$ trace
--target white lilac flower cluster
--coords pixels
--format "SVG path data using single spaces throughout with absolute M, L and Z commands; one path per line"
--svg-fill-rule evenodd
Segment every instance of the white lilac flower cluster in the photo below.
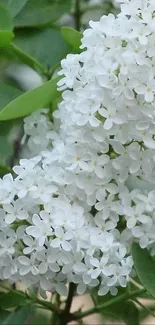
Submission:
M 56 291 L 61 294 L 66 295 L 66 284 L 71 281 L 77 284 L 77 290 L 80 295 L 89 287 L 98 287 L 98 294 L 103 295 L 110 291 L 113 295 L 117 294 L 118 286 L 125 287 L 132 273 L 132 259 L 130 255 L 132 241 L 138 242 L 142 248 L 148 248 L 155 256 L 155 88 L 155 0 L 127 0 L 122 4 L 121 12 L 116 18 L 111 14 L 102 17 L 99 22 L 90 21 L 90 28 L 84 32 L 81 49 L 85 49 L 81 54 L 69 55 L 62 62 L 62 78 L 57 85 L 63 90 L 62 101 L 50 122 L 48 110 L 41 110 L 25 118 L 24 131 L 31 158 L 21 160 L 19 166 L 14 166 L 15 180 L 9 173 L 0 182 L 0 279 L 8 279 L 14 282 L 20 280 L 26 287 L 36 286 L 43 290 Z

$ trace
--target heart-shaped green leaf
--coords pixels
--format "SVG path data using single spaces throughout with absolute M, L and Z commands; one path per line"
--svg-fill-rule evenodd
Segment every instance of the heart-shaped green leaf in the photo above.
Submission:
M 81 33 L 78 31 L 72 28 L 67 26 L 63 26 L 61 29 L 61 32 L 64 40 L 70 45 L 71 45 L 74 51 L 74 52 L 79 53 L 81 52 L 81 49 L 79 48 L 81 44 L 82 33 Z

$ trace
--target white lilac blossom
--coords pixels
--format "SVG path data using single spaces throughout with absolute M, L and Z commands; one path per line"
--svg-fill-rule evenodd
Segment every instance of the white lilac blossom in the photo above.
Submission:
M 15 178 L 8 174 L 0 182 L 0 202 L 1 206 L 0 237 L 0 280 L 7 279 L 13 282 L 20 281 L 27 287 L 36 286 L 43 290 L 55 291 L 65 296 L 67 282 L 77 283 L 77 292 L 81 294 L 88 288 L 97 286 L 99 295 L 103 295 L 110 291 L 113 296 L 117 294 L 118 286 L 125 287 L 132 275 L 132 259 L 130 255 L 132 242 L 135 241 L 155 255 L 155 69 L 154 58 L 155 36 L 155 0 L 122 1 L 121 12 L 116 18 L 111 14 L 104 16 L 97 22 L 90 21 L 90 28 L 84 32 L 81 48 L 85 50 L 79 54 L 70 54 L 62 62 L 62 78 L 58 84 L 59 89 L 63 90 L 61 103 L 53 115 L 53 122 L 49 121 L 48 110 L 43 109 L 24 119 L 24 139 L 27 143 L 30 159 L 20 159 L 19 166 L 14 166 Z

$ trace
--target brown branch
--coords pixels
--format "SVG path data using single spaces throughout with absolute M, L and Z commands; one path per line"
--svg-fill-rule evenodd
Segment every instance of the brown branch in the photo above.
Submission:
M 70 320 L 70 311 L 72 303 L 72 301 L 73 299 L 76 286 L 74 283 L 70 283 L 69 286 L 69 291 L 64 310 L 62 311 L 60 317 L 59 315 L 59 320 L 58 325 L 63 324 L 63 325 L 67 325 Z

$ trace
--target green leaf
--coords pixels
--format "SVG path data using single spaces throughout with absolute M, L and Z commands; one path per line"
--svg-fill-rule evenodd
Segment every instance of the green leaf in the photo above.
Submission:
M 9 142 L 8 138 L 5 136 L 0 136 L 0 165 L 2 166 L 6 166 L 4 165 L 8 163 L 7 162 L 11 157 L 12 156 L 14 151 L 13 150 L 13 144 Z
M 30 324 L 37 325 L 50 325 L 51 323 L 51 318 L 52 314 L 51 311 L 48 311 L 43 309 L 37 308 L 33 308 L 33 309 L 30 316 Z
M 139 312 L 135 304 L 131 301 L 126 301 L 125 305 L 124 303 L 123 312 L 123 319 L 126 325 L 132 325 L 130 324 L 138 325 L 139 323 Z
M 139 311 L 139 315 L 140 321 L 144 321 L 147 317 L 151 316 L 151 313 L 155 314 L 155 305 L 151 304 L 147 304 L 146 307 L 148 308 L 144 309 L 146 308 L 141 308 Z
M 35 88 L 29 91 L 18 97 L 3 108 L 0 113 L 0 120 L 6 120 L 13 119 L 26 116 L 30 114 L 36 110 L 40 108 L 47 107 L 48 104 L 51 103 L 55 102 L 56 98 L 60 98 L 61 94 L 61 93 L 57 91 L 57 83 L 59 79 L 59 77 L 56 78 L 45 83 L 41 86 L 37 88 Z
M 18 139 L 19 134 L 19 130 L 21 121 L 19 119 L 17 120 L 6 121 L 0 122 L 0 177 L 1 177 L 8 173 L 12 173 L 12 169 L 9 167 L 11 166 L 14 159 L 13 158 L 15 154 L 18 141 L 16 142 L 17 137 Z
M 0 292 L 0 307 L 3 309 L 7 309 L 15 307 L 24 306 L 28 302 L 24 293 L 20 291 L 18 292 L 11 291 L 11 292 L 6 293 Z
M 130 324 L 138 325 L 138 311 L 136 306 L 133 302 L 125 300 L 122 302 L 117 302 L 114 304 L 101 310 L 100 313 L 103 319 L 108 319 L 112 321 L 112 320 L 119 321 L 123 320 L 127 325 Z M 92 291 L 93 298 L 95 295 L 97 300 L 96 304 L 99 305 L 104 304 L 112 299 L 111 294 L 109 293 L 104 296 L 98 296 L 97 294 L 97 290 L 94 288 Z M 127 293 L 128 291 L 128 287 L 124 288 L 120 287 L 118 289 L 118 293 L 116 299 L 123 294 Z M 133 292 L 134 290 L 136 288 L 133 288 Z M 132 316 L 132 320 L 131 322 L 131 318 Z
M 62 58 L 63 58 L 71 51 L 71 47 L 70 46 L 66 44 L 62 37 L 61 32 L 59 29 L 51 28 L 44 28 L 46 29 L 36 30 L 25 30 L 17 31 L 15 41 L 14 39 L 14 44 L 22 51 L 33 58 L 38 65 L 41 65 L 46 69 L 50 67 L 51 69 L 60 62 Z M 18 58 L 22 59 L 22 57 Z M 29 62 L 27 62 L 28 64 L 29 66 Z M 23 60 L 24 62 L 24 57 Z
M 130 292 L 133 291 L 137 290 L 137 286 L 142 286 L 142 284 L 138 276 L 136 274 L 134 277 L 134 282 L 130 282 L 128 283 L 128 287 Z M 140 296 L 140 297 L 145 299 L 147 301 L 152 301 L 150 300 L 154 301 L 154 299 L 150 293 L 146 291 L 145 293 L 145 291 L 141 293 Z
M 33 57 L 27 53 L 26 53 L 18 47 L 13 43 L 11 44 L 10 44 L 9 48 L 11 51 L 13 55 L 14 55 L 24 63 L 32 68 L 32 69 L 37 70 L 43 73 L 44 73 L 44 67 Z
M 118 303 L 117 303 L 112 306 L 105 308 L 102 310 L 100 312 L 103 317 L 104 318 L 111 319 L 115 319 L 120 320 L 122 317 L 122 304 Z M 104 296 L 98 296 L 96 288 L 92 288 L 94 289 L 90 291 L 92 292 L 91 297 L 93 294 L 93 299 L 96 298 L 96 305 L 100 305 L 105 303 L 111 299 L 111 294 L 109 293 Z M 118 296 L 124 294 L 126 292 L 126 288 L 122 288 L 120 287 L 118 292 Z
M 9 134 L 14 127 L 18 127 L 20 123 L 19 118 L 18 120 L 14 120 L 4 121 L 0 122 L 0 136 L 9 136 Z
M 12 40 L 14 36 L 14 35 L 11 31 L 7 30 L 0 30 L 0 48 L 4 48 L 4 47 L 8 46 L 8 45 Z
M 132 255 L 135 268 L 138 276 L 143 285 L 150 294 L 154 297 L 155 297 L 155 261 L 150 255 L 147 249 L 142 249 L 138 244 L 134 243 L 132 247 Z
M 27 306 L 22 307 L 16 311 L 9 314 L 8 317 L 6 317 L 2 324 L 3 325 L 22 325 L 20 324 L 24 325 L 29 316 L 31 310 L 31 306 L 29 305 L 25 305 Z
M 82 33 L 72 28 L 67 26 L 63 26 L 61 29 L 61 31 L 63 38 L 67 43 L 73 47 L 74 52 L 79 53 L 82 51 L 79 47 L 80 47 L 81 43 Z
M 11 160 L 12 155 L 13 157 L 14 151 L 14 142 L 15 138 L 13 137 L 11 133 L 14 128 L 17 127 L 17 121 L 2 121 L 4 122 L 0 122 L 0 176 L 2 176 L 9 172 L 11 172 L 11 169 L 9 168 Z M 1 97 L 0 106 L 0 110 L 13 100 L 22 94 L 23 93 L 19 90 L 15 88 L 2 83 L 0 83 L 0 99 Z
M 2 177 L 7 174 L 10 173 L 12 173 L 13 172 L 11 168 L 3 166 L 0 165 L 0 177 Z M 1 324 L 1 323 L 0 322 L 0 324 Z
M 120 303 L 121 302 L 116 303 L 112 306 L 110 306 L 106 308 L 101 311 L 101 315 L 103 316 L 103 319 L 117 320 L 120 321 L 122 320 L 126 323 L 124 324 L 131 325 L 131 324 L 138 325 L 139 323 L 139 315 L 138 310 L 136 306 L 133 302 L 129 301 L 125 301 Z M 104 301 L 101 302 L 104 303 Z
M 0 5 L 0 48 L 5 47 L 9 44 L 12 39 L 14 35 L 12 32 L 13 26 L 13 20 L 11 16 L 9 14 L 5 7 L 4 7 Z
M 136 306 L 133 302 L 129 301 L 125 301 L 122 303 L 117 303 L 105 309 L 101 313 L 104 319 L 117 320 L 121 321 L 122 320 L 126 323 L 124 324 L 131 325 L 131 324 L 138 325 L 139 323 L 139 314 L 138 310 Z
M 29 0 L 0 0 L 0 4 L 6 7 L 6 8 L 12 17 L 15 17 L 20 11 L 26 3 Z
M 0 324 L 3 324 L 4 320 L 9 316 L 10 312 L 4 310 L 0 308 Z
M 3 83 L 0 83 L 0 111 L 8 104 L 17 97 L 21 95 L 23 93 L 20 90 L 13 87 L 7 85 Z
M 12 30 L 13 28 L 13 20 L 11 16 L 9 14 L 5 7 L 4 7 L 0 5 L 0 30 Z
M 15 19 L 15 25 L 19 27 L 32 26 L 37 26 L 44 25 L 50 22 L 53 22 L 57 20 L 64 14 L 70 11 L 71 7 L 71 0 L 29 0 L 20 12 Z

